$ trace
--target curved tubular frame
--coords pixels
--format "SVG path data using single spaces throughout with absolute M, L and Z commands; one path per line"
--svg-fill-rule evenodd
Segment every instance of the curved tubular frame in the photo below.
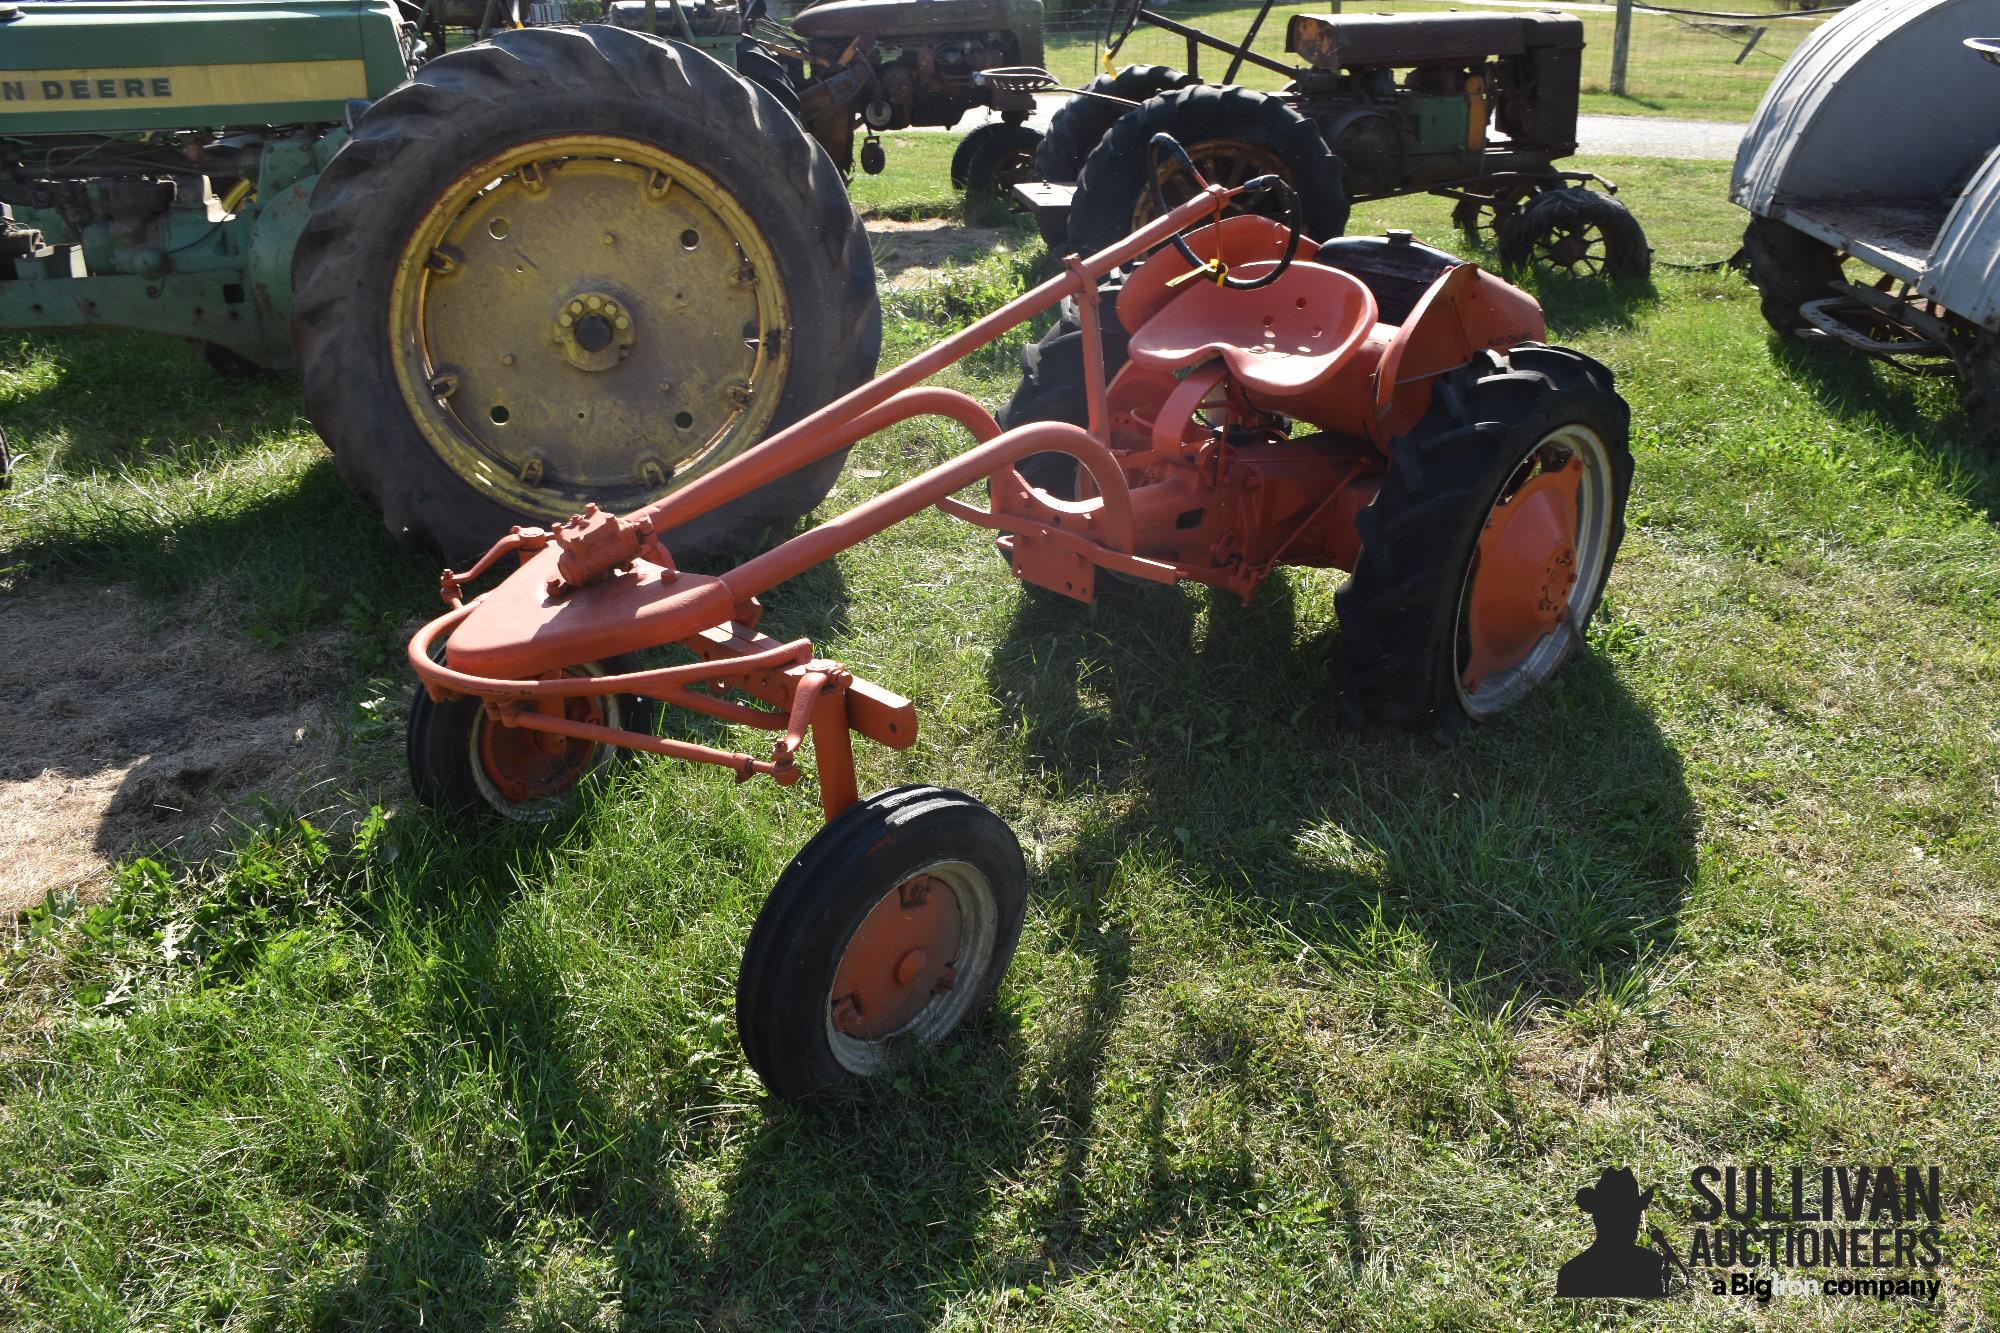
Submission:
M 434 698 L 479 697 L 493 722 L 581 741 L 622 746 L 730 768 L 741 781 L 762 773 L 788 785 L 797 778 L 796 754 L 810 733 L 827 819 L 858 800 L 850 730 L 899 749 L 914 743 L 916 724 L 910 701 L 853 677 L 837 663 L 817 659 L 808 640 L 782 643 L 755 632 L 758 595 L 926 508 L 1063 551 L 1070 558 L 1158 581 L 1174 582 L 1175 567 L 1135 555 L 1134 504 L 1121 463 L 1108 445 L 1107 385 L 1097 338 L 1096 284 L 1105 274 L 1218 212 L 1236 190 L 1212 185 L 1118 243 L 1086 259 L 1067 256 L 1064 271 L 870 383 L 857 388 L 674 493 L 621 518 L 589 512 L 552 532 L 516 528 L 462 575 L 445 570 L 440 591 L 452 609 L 419 630 L 407 647 L 410 664 Z M 682 578 L 656 544 L 659 535 L 897 423 L 921 416 L 946 418 L 973 434 L 974 447 L 741 564 L 719 579 L 734 610 L 727 624 L 712 624 L 714 597 L 690 598 L 688 615 L 660 618 L 639 635 L 652 645 L 680 644 L 703 661 L 609 676 L 567 676 L 568 661 L 534 666 L 538 678 L 504 679 L 460 672 L 432 653 L 489 599 L 461 600 L 461 587 L 512 553 L 523 562 L 510 579 L 547 577 L 525 567 L 553 542 L 561 546 L 560 577 L 530 595 L 545 608 L 557 598 L 561 613 L 599 598 L 602 576 L 626 568 L 666 584 Z M 1088 428 L 1040 421 L 1003 432 L 990 414 L 967 394 L 921 382 L 1071 295 L 1078 296 L 1087 343 Z M 631 692 L 738 724 L 780 733 L 769 758 L 571 720 L 562 714 L 561 699 Z M 1068 502 L 1031 486 L 1012 465 L 1030 454 L 1069 454 L 1090 475 L 1097 495 Z M 952 497 L 983 478 L 990 481 L 991 508 L 983 510 Z M 770 706 L 755 708 L 707 692 L 735 689 Z

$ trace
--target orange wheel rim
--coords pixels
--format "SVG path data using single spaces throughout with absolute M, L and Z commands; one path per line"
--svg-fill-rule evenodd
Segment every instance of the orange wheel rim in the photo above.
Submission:
M 517 804 L 567 795 L 593 764 L 599 743 L 489 722 L 482 729 L 478 746 L 479 759 L 486 776 L 500 795 Z M 604 713 L 597 697 L 580 697 L 557 701 L 569 721 L 603 725 Z
M 957 891 L 934 875 L 920 874 L 900 882 L 878 901 L 854 932 L 840 958 L 829 997 L 831 1023 L 838 1032 L 861 1041 L 878 1041 L 908 1029 L 938 995 L 956 986 L 963 915 Z
M 1585 469 L 1576 453 L 1537 450 L 1522 466 L 1489 512 L 1475 548 L 1466 594 L 1466 652 L 1461 664 L 1461 680 L 1468 691 L 1476 690 L 1484 679 L 1519 665 L 1564 622 L 1578 578 L 1579 495 Z

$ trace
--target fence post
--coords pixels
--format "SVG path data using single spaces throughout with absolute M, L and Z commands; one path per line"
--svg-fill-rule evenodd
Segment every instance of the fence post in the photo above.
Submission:
M 1610 93 L 1614 96 L 1625 96 L 1633 0 L 1617 0 L 1610 79 Z

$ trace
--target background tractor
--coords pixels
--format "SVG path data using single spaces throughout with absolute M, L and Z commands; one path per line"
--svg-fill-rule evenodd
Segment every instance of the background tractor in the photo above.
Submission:
M 1645 278 L 1651 266 L 1642 228 L 1599 176 L 1554 165 L 1575 151 L 1583 27 L 1573 16 L 1544 13 L 1456 13 L 1341 16 L 1295 14 L 1286 27 L 1285 48 L 1304 64 L 1281 63 L 1251 49 L 1272 4 L 1266 0 L 1240 42 L 1232 44 L 1126 0 L 1112 5 L 1105 43 L 1113 55 L 1140 21 L 1186 38 L 1189 69 L 1132 66 L 1094 81 L 1056 113 L 1034 163 L 1039 180 L 1018 187 L 1051 246 L 1088 254 L 1152 215 L 1144 146 L 1159 132 L 1182 141 L 1205 175 L 1227 183 L 1274 171 L 1299 192 L 1307 224 L 1319 236 L 1342 231 L 1349 202 L 1427 191 L 1454 200 L 1454 220 L 1471 238 L 1484 231 L 1508 266 L 1532 265 L 1587 276 Z M 1245 63 L 1282 75 L 1290 85 L 1278 94 L 1258 93 L 1233 83 Z M 1217 84 L 1197 76 L 1203 48 L 1227 54 L 1230 62 Z
M 787 24 L 770 18 L 760 0 L 739 11 L 735 6 L 616 0 L 609 7 L 611 22 L 681 39 L 734 41 L 738 69 L 772 91 L 798 117 L 846 175 L 854 170 L 856 133 L 862 136 L 858 162 L 864 173 L 879 174 L 887 160 L 879 134 L 916 126 L 950 128 L 972 109 L 991 108 L 999 118 L 968 133 L 954 157 L 951 180 L 976 200 L 1003 201 L 1011 184 L 1026 176 L 1041 135 L 1023 124 L 1036 110 L 1031 92 L 993 84 L 979 76 L 989 70 L 1043 62 L 1043 0 L 827 0 L 804 9 Z
M 0 326 L 28 329 L 127 328 L 190 338 L 222 372 L 297 368 L 310 414 L 346 481 L 403 540 L 458 558 L 515 524 L 544 525 L 595 501 L 622 507 L 657 499 L 873 374 L 881 331 L 872 260 L 839 171 L 775 95 L 730 68 L 737 33 L 689 44 L 608 26 L 519 29 L 427 59 L 415 25 L 390 0 L 215 0 L 210 3 L 61 3 L 0 6 L 0 201 L 7 209 L 0 263 Z M 833 485 L 839 454 L 691 525 L 676 544 L 691 553 L 746 539 L 807 512 Z M 798 326 L 826 336 L 793 341 Z

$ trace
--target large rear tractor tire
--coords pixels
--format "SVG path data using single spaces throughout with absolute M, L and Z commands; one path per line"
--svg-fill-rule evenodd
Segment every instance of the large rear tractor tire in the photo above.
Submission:
M 1297 195 L 1305 233 L 1322 242 L 1344 232 L 1349 210 L 1341 166 L 1312 123 L 1280 99 L 1237 87 L 1193 86 L 1154 97 L 1117 120 L 1084 161 L 1068 220 L 1067 250 L 1086 256 L 1114 243 L 1156 216 L 1148 177 L 1152 159 L 1148 149 L 1154 135 L 1165 131 L 1179 141 L 1207 181 L 1231 186 L 1270 172 L 1282 176 Z M 1160 165 L 1168 205 L 1181 203 L 1191 194 L 1191 182 L 1170 162 Z M 1255 211 L 1282 214 L 1277 194 L 1258 196 Z
M 1035 155 L 1034 166 L 1037 177 L 1050 182 L 1069 183 L 1076 181 L 1086 158 L 1115 123 L 1138 104 L 1158 96 L 1200 82 L 1196 76 L 1164 65 L 1133 66 L 1094 78 L 1053 113 L 1047 132 Z
M 1761 312 L 1772 329 L 1782 337 L 1797 337 L 1808 324 L 1800 309 L 1805 303 L 1831 296 L 1842 271 L 1838 252 L 1831 246 L 1777 220 L 1754 216 L 1744 232 L 1743 249 L 1750 282 L 1759 291 Z
M 369 108 L 320 178 L 294 259 L 294 329 L 307 407 L 346 481 L 404 542 L 464 561 L 516 524 L 549 525 L 594 502 L 611 511 L 635 508 L 702 475 L 874 374 L 882 328 L 870 250 L 837 169 L 772 95 L 704 54 L 639 32 L 596 26 L 515 30 L 437 58 Z M 828 493 L 845 459 L 838 454 L 666 534 L 681 559 L 742 547 L 807 512 Z
M 1392 446 L 1391 466 L 1375 500 L 1356 517 L 1363 550 L 1352 577 L 1334 597 L 1342 631 L 1333 679 L 1343 721 L 1357 727 L 1378 722 L 1441 728 L 1486 720 L 1515 705 L 1555 673 L 1580 646 L 1621 542 L 1633 468 L 1629 444 L 1629 411 L 1605 366 L 1567 349 L 1523 344 L 1504 357 L 1491 353 L 1440 385 L 1435 406 L 1418 428 Z

